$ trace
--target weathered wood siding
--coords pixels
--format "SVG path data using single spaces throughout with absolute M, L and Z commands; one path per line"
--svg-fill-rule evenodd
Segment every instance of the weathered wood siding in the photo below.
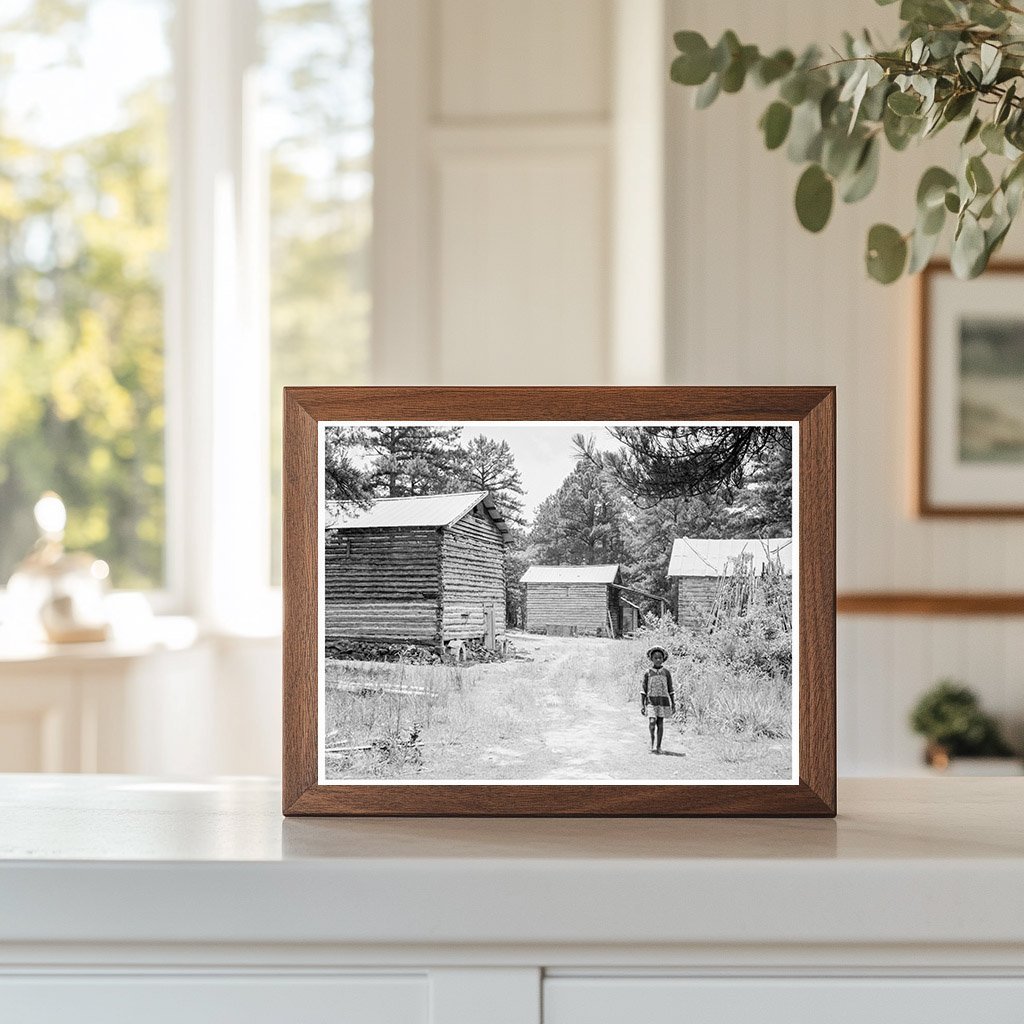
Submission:
M 493 606 L 496 634 L 505 631 L 505 602 L 504 549 L 502 537 L 489 516 L 475 510 L 443 532 L 441 562 L 441 626 L 443 640 L 479 638 L 484 635 L 484 607 Z
M 708 621 L 720 583 L 718 577 L 693 576 L 691 577 L 679 577 L 675 582 L 675 592 L 676 617 L 679 624 L 696 628 L 703 627 Z
M 325 632 L 327 642 L 340 639 L 403 640 L 436 641 L 439 637 L 441 532 L 432 527 L 361 530 L 327 529 L 325 539 Z
M 579 583 L 527 583 L 525 587 L 525 618 L 527 631 L 539 632 L 550 626 L 565 627 L 575 627 L 578 634 L 597 634 L 608 635 L 608 616 L 611 588 L 605 584 Z

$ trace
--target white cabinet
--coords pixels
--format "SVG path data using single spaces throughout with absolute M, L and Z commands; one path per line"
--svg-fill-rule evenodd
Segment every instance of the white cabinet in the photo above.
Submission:
M 175 725 L 174 708 L 191 707 L 196 718 L 196 687 L 208 688 L 210 645 L 196 640 L 195 625 L 186 619 L 170 617 L 154 621 L 146 630 L 147 640 L 128 643 L 122 640 L 85 644 L 49 645 L 30 641 L 19 647 L 9 635 L 0 649 L 0 772 L 174 772 L 178 766 L 159 759 L 169 717 Z M 188 728 L 178 729 L 177 743 L 188 742 Z
M 657 1021 L 663 1024 L 736 1024 L 745 1020 L 763 1024 L 793 1024 L 812 1021 L 816 1024 L 962 1024 L 967 1021 L 983 1021 L 987 1024 L 1019 1024 L 1024 1018 L 1024 978 L 852 978 L 832 977 L 802 978 L 679 978 L 650 977 L 578 978 L 550 977 L 544 983 L 544 1024 L 636 1024 L 641 1021 Z
M 186 619 L 168 617 L 156 620 L 148 640 L 130 644 L 119 642 L 57 646 L 38 645 L 21 650 L 0 645 L 0 772 L 84 772 L 148 774 L 166 776 L 251 775 L 277 772 L 280 761 L 280 678 L 274 667 L 280 663 L 280 637 L 197 637 L 194 623 Z
M 945 778 L 840 781 L 837 821 L 314 819 L 281 819 L 279 786 L 256 779 L 28 775 L 0 777 L 0 1023 L 301 1024 L 648 1024 L 803 1024 L 1022 1024 L 1024 1020 L 1024 803 L 1019 779 Z
M 174 976 L 90 977 L 0 978 L 0 1019 L 21 1024 L 53 1024 L 59 1020 L 81 1024 L 117 1024 L 144 1020 L 148 1024 L 288 1024 L 324 1021 L 333 1024 L 428 1024 L 428 986 L 426 976 L 334 976 L 318 977 L 281 975 L 276 977 L 187 975 Z

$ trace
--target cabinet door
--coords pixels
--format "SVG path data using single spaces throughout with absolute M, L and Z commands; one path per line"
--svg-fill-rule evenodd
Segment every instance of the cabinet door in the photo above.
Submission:
M 760 1024 L 793 1024 L 800 1021 L 828 1024 L 959 1024 L 969 1021 L 983 1021 L 987 1024 L 1020 1024 L 1024 1019 L 1024 978 L 895 979 L 805 978 L 784 979 L 668 978 L 586 978 L 549 977 L 544 984 L 544 1024 L 636 1024 L 640 1021 L 657 1021 L 663 1024 L 734 1024 L 741 1021 L 756 1021 Z
M 190 976 L 41 976 L 0 979 L 0 1020 L 20 1024 L 52 1024 L 62 1020 L 78 1024 L 120 1024 L 131 1020 L 149 1024 L 293 1024 L 297 1022 L 329 1021 L 333 1024 L 428 1024 L 428 992 L 426 976 L 222 976 L 198 975 Z

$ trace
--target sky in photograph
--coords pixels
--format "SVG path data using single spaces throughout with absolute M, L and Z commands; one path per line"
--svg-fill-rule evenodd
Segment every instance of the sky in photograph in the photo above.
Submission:
M 521 423 L 484 421 L 463 423 L 463 438 L 467 440 L 480 434 L 499 441 L 507 441 L 514 454 L 525 492 L 525 509 L 531 519 L 542 501 L 556 491 L 575 465 L 572 439 L 578 432 L 593 438 L 597 447 L 603 451 L 619 447 L 603 425 L 597 427 L 593 422 Z

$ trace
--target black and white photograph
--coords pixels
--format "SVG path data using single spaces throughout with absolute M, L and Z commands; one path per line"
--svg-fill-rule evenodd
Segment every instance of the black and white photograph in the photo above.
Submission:
M 385 782 L 716 783 L 795 781 L 794 438 L 795 424 L 509 423 L 491 421 L 471 423 L 321 423 L 321 551 L 320 776 L 322 783 Z

